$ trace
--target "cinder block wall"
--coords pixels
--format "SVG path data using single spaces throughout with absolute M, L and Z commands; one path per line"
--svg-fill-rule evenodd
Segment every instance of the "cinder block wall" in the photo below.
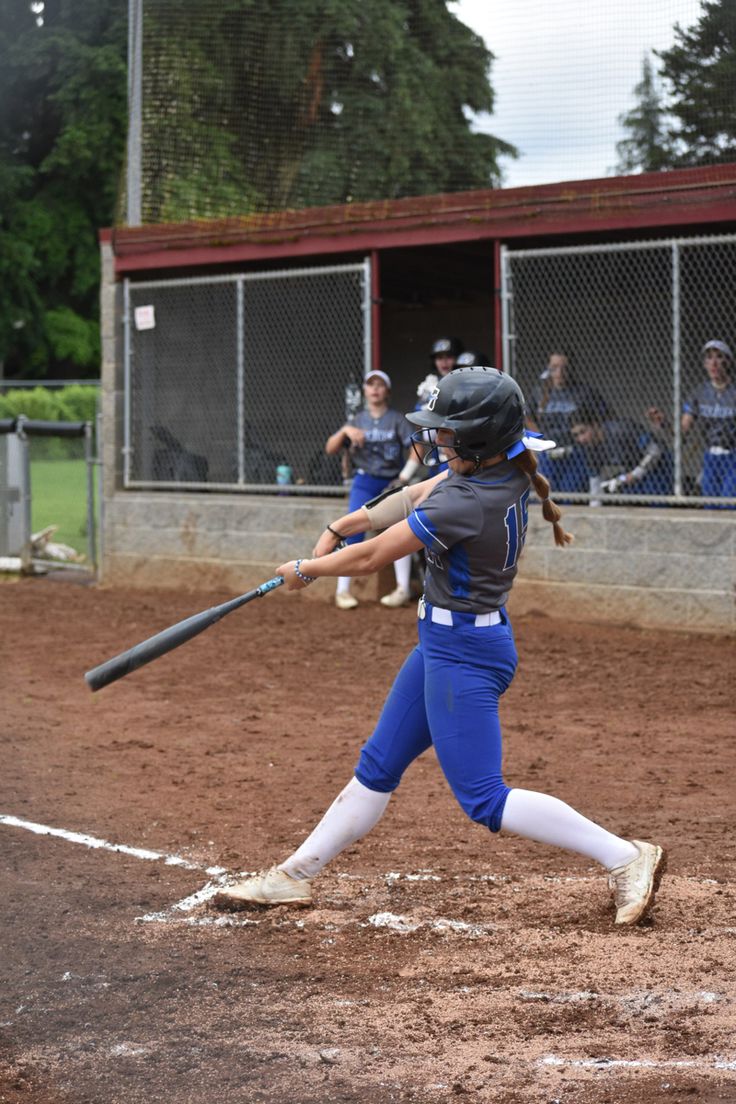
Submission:
M 731 512 L 624 508 L 567 508 L 564 522 L 575 535 L 575 545 L 558 550 L 538 507 L 531 507 L 528 537 L 510 607 L 515 616 L 535 609 L 555 617 L 684 630 L 728 633 L 736 630 L 736 526 Z M 209 495 L 119 491 L 106 500 L 104 581 L 119 584 L 225 588 L 241 591 L 268 579 L 280 561 L 308 554 L 324 525 L 346 509 L 346 499 L 304 499 L 274 496 Z M 392 579 L 357 581 L 358 592 L 368 600 L 392 588 Z M 308 592 L 315 599 L 332 600 L 333 586 L 323 582 Z
M 599 508 L 581 507 L 565 509 L 565 526 L 576 536 L 574 545 L 558 550 L 538 508 L 531 507 L 527 541 L 510 606 L 515 612 L 542 610 L 552 616 L 668 629 L 728 633 L 736 631 L 736 515 L 729 511 L 711 511 L 622 507 Z

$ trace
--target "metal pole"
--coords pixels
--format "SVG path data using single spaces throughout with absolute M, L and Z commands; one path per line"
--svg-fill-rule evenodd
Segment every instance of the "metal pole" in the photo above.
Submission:
M 32 548 L 31 544 L 32 528 L 31 505 L 31 478 L 30 445 L 29 439 L 23 428 L 26 419 L 25 415 L 19 415 L 16 421 L 16 432 L 21 444 L 21 473 L 22 485 L 20 490 L 22 523 L 23 527 L 23 540 L 21 550 L 21 573 L 26 574 L 32 573 Z
M 512 366 L 511 346 L 512 336 L 510 332 L 510 284 L 508 267 L 509 263 L 508 250 L 506 246 L 501 246 L 500 253 L 501 275 L 501 300 L 503 339 L 502 358 L 502 370 L 509 375 L 513 375 Z
M 237 426 L 237 482 L 242 485 L 245 481 L 245 436 L 244 431 L 245 409 L 244 378 L 244 282 L 241 278 L 236 281 L 236 336 L 237 346 L 236 350 Z
M 143 0 L 128 0 L 128 128 L 127 151 L 127 225 L 132 226 L 140 226 L 142 221 L 141 178 L 142 121 Z
M 126 278 L 124 282 L 123 293 L 123 342 L 124 372 L 124 393 L 123 397 L 124 411 L 123 442 L 123 484 L 126 488 L 130 482 L 131 438 L 131 376 L 131 324 L 130 281 Z
M 98 395 L 96 418 L 96 448 L 98 508 L 98 520 L 99 548 L 96 562 L 97 566 L 96 576 L 98 583 L 102 579 L 104 560 L 104 522 L 105 518 L 104 495 L 104 470 L 102 441 L 103 443 L 103 420 L 99 393 Z
M 363 265 L 363 311 L 364 333 L 364 353 L 363 376 L 372 371 L 372 286 L 371 263 L 370 257 L 366 256 Z
M 92 454 L 92 422 L 85 422 L 84 445 L 86 469 L 87 499 L 87 550 L 88 560 L 95 573 L 97 567 L 95 511 L 94 496 L 94 458 Z
M 681 408 L 681 364 L 680 357 L 681 335 L 680 294 L 680 255 L 678 241 L 672 241 L 672 353 L 673 375 L 673 417 L 674 477 L 674 493 L 679 497 L 682 493 L 682 438 L 680 412 Z

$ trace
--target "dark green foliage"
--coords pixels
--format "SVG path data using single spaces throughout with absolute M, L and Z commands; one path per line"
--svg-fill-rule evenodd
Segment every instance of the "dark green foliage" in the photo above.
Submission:
M 311 0 L 145 0 L 144 9 L 143 211 L 145 221 L 170 221 L 424 194 L 495 185 L 499 179 L 497 156 L 516 152 L 497 138 L 471 131 L 470 114 L 492 109 L 491 55 L 481 40 L 449 11 L 443 0 Z M 7 0 L 0 7 L 0 355 L 6 377 L 93 376 L 99 371 L 98 294 L 99 272 L 98 229 L 113 224 L 119 209 L 127 119 L 127 0 L 48 0 L 34 13 L 29 0 Z
M 675 44 L 669 51 L 655 52 L 660 62 L 661 96 L 648 59 L 644 61 L 643 78 L 634 91 L 639 99 L 637 108 L 621 118 L 629 136 L 617 145 L 620 172 L 655 171 L 665 168 L 691 167 L 733 162 L 736 158 L 736 3 L 732 0 L 702 0 L 700 18 L 693 27 L 684 29 L 675 24 Z
M 31 420 L 72 422 L 89 421 L 95 427 L 99 388 L 93 385 L 71 385 L 58 389 L 49 389 L 41 387 L 10 389 L 0 396 L 0 418 L 17 418 L 20 414 Z M 34 457 L 50 459 L 77 458 L 83 454 L 78 439 L 32 438 L 32 448 Z
M 514 148 L 487 134 L 472 133 L 467 113 L 492 110 L 494 96 L 488 79 L 492 56 L 480 38 L 461 23 L 440 0 L 235 0 L 206 8 L 177 0 L 149 0 L 144 8 L 146 53 L 144 65 L 144 218 L 151 221 L 268 211 L 488 187 L 499 182 L 498 154 L 515 154 Z
M 729 162 L 736 158 L 736 3 L 732 0 L 703 0 L 701 17 L 693 28 L 683 29 L 677 24 L 675 30 L 676 43 L 672 48 L 659 54 L 662 64 L 661 72 L 671 89 L 672 103 L 670 109 L 675 121 L 671 131 L 673 145 L 672 166 L 691 166 Z
M 20 1 L 0 7 L 0 225 L 0 356 L 8 376 L 97 375 L 99 370 L 99 333 L 97 309 L 99 274 L 97 229 L 112 222 L 125 140 L 127 19 L 126 0 L 45 0 L 42 26 L 28 3 Z

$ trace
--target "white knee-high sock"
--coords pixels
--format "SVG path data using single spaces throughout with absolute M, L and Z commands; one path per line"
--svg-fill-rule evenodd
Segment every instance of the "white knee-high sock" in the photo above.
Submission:
M 580 853 L 597 861 L 610 870 L 625 864 L 637 857 L 638 851 L 632 842 L 616 836 L 586 818 L 562 801 L 549 795 L 521 789 L 512 789 L 508 795 L 502 818 L 502 829 L 539 842 L 553 845 Z
M 394 562 L 394 570 L 397 584 L 408 594 L 410 589 L 411 555 L 407 555 Z
M 392 794 L 372 791 L 353 778 L 334 801 L 316 827 L 300 847 L 278 867 L 292 877 L 299 879 L 314 877 L 330 861 L 344 849 L 361 838 L 374 827 L 383 814 Z
M 337 582 L 337 588 L 336 586 L 337 593 L 347 593 L 350 589 L 351 577 L 338 577 Z

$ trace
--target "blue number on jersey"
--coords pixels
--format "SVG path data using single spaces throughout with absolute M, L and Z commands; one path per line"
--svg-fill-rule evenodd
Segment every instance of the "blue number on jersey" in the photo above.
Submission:
M 526 490 L 515 503 L 509 506 L 506 512 L 504 522 L 506 530 L 507 546 L 507 551 L 503 570 L 509 570 L 515 566 L 519 555 L 523 547 L 526 535 L 528 522 L 528 502 L 530 491 Z

